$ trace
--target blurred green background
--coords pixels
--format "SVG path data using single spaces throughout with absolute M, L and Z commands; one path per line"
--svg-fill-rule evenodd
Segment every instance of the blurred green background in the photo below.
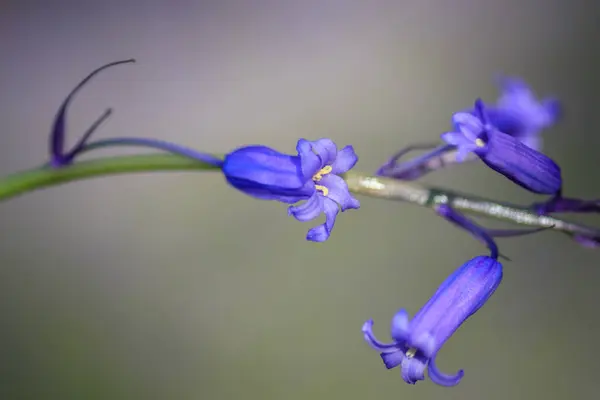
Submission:
M 448 274 L 469 258 L 485 253 L 484 247 L 429 211 L 415 206 L 361 197 L 362 209 L 342 214 L 328 243 L 316 244 L 303 240 L 309 226 L 288 218 L 284 204 L 255 201 L 228 187 L 218 174 L 168 173 L 104 178 L 40 191 L 0 204 L 0 399 L 318 399 L 335 400 L 400 398 L 480 400 L 594 398 L 600 389 L 597 338 L 600 334 L 597 286 L 600 281 L 600 252 L 580 247 L 565 236 L 552 232 L 500 242 L 502 251 L 515 261 L 505 263 L 505 280 L 486 306 L 452 337 L 439 355 L 438 366 L 449 373 L 465 368 L 463 383 L 450 390 L 426 381 L 410 387 L 401 380 L 398 369 L 386 371 L 377 353 L 364 344 L 360 330 L 365 319 L 374 318 L 376 335 L 387 338 L 390 318 L 402 306 L 414 315 Z M 214 152 L 224 152 L 243 144 L 259 143 L 292 152 L 298 138 L 332 137 L 339 145 L 354 144 L 360 158 L 357 170 L 373 171 L 393 152 L 410 143 L 434 140 L 448 128 L 451 114 L 470 105 L 477 96 L 493 102 L 497 94 L 492 79 L 497 72 L 524 77 L 540 95 L 557 94 L 565 103 L 565 120 L 545 135 L 545 151 L 562 165 L 567 195 L 600 198 L 598 149 L 600 145 L 598 11 L 593 2 L 534 0 L 478 1 L 326 1 L 38 1 L 0 1 L 0 173 L 6 174 L 40 164 L 47 159 L 47 137 L 56 108 L 78 81 L 95 68 L 110 61 L 135 57 L 138 64 L 117 67 L 102 74 L 78 96 L 67 119 L 71 142 L 109 105 L 116 111 L 97 137 L 126 135 L 159 138 Z M 456 168 L 427 177 L 428 182 L 507 201 L 527 203 L 537 199 L 481 165 Z M 579 219 L 598 224 L 599 218 Z

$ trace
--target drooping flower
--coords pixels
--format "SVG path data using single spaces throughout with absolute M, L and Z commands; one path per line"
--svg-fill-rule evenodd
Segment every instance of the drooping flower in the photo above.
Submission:
M 66 150 L 65 146 L 66 136 L 66 116 L 68 107 L 74 97 L 82 87 L 86 84 L 96 75 L 100 72 L 113 66 L 122 64 L 135 62 L 134 58 L 128 60 L 118 61 L 107 64 L 98 68 L 92 72 L 86 77 L 70 92 L 61 105 L 55 117 L 50 136 L 50 141 L 49 145 L 50 151 L 50 166 L 57 168 L 66 166 L 72 163 L 76 155 L 79 153 L 95 130 L 99 127 L 102 122 L 108 118 L 112 111 L 111 109 L 106 110 L 88 129 L 71 150 Z
M 454 115 L 453 120 L 456 128 L 456 132 L 448 132 L 441 135 L 442 139 L 447 143 L 456 146 L 458 151 L 457 160 L 463 160 L 469 152 L 474 152 L 487 165 L 494 170 L 524 188 L 538 194 L 556 194 L 561 190 L 562 180 L 560 167 L 551 159 L 542 153 L 527 146 L 517 139 L 500 131 L 489 123 L 484 103 L 479 98 L 475 103 L 476 114 L 462 112 Z
M 435 363 L 437 353 L 454 332 L 471 316 L 479 310 L 494 292 L 502 280 L 502 265 L 494 258 L 486 256 L 478 256 L 465 263 L 444 281 L 431 298 L 411 320 L 404 309 L 399 310 L 391 321 L 391 336 L 394 342 L 389 344 L 378 341 L 373 333 L 373 321 L 369 320 L 363 325 L 362 332 L 367 343 L 380 353 L 381 358 L 388 369 L 400 366 L 402 379 L 409 384 L 414 384 L 420 380 L 424 380 L 424 372 L 427 368 L 429 378 L 436 384 L 444 386 L 456 386 L 464 375 L 463 369 L 451 376 L 439 371 Z
M 338 212 L 361 207 L 359 201 L 353 198 L 344 179 L 339 176 L 352 168 L 358 160 L 351 145 L 338 151 L 334 142 L 329 139 L 321 139 L 314 141 L 300 139 L 296 147 L 298 155 L 294 156 L 283 154 L 264 146 L 253 146 L 243 147 L 227 155 L 224 160 L 222 168 L 228 182 L 233 186 L 251 196 L 262 199 L 278 200 L 285 203 L 292 204 L 302 200 L 307 200 L 304 204 L 289 206 L 288 213 L 300 221 L 310 221 L 324 213 L 326 218 L 325 223 L 309 230 L 307 240 L 319 242 L 327 240 L 333 228 Z
M 228 183 L 235 188 L 252 197 L 264 200 L 274 200 L 289 204 L 293 204 L 304 201 L 301 205 L 291 205 L 288 209 L 288 214 L 303 222 L 312 220 L 325 213 L 325 223 L 310 229 L 306 237 L 308 241 L 323 242 L 329 238 L 339 212 L 361 207 L 359 201 L 352 196 L 344 179 L 340 175 L 352 169 L 358 160 L 352 146 L 347 146 L 338 151 L 336 144 L 331 139 L 321 139 L 314 141 L 300 139 L 296 145 L 297 155 L 288 155 L 262 145 L 254 145 L 241 147 L 227 154 L 223 159 L 182 146 L 164 141 L 141 138 L 115 138 L 95 141 L 84 146 L 78 154 L 103 147 L 122 146 L 136 146 L 149 147 L 181 155 L 221 168 Z

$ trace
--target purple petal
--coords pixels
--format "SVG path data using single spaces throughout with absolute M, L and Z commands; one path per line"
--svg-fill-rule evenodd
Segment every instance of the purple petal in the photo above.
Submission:
M 486 110 L 490 124 L 501 132 L 517 137 L 525 134 L 528 130 L 528 129 L 521 115 L 513 109 L 509 109 L 496 107 L 487 107 Z
M 323 224 L 313 228 L 309 230 L 306 238 L 310 241 L 318 242 L 322 242 L 326 241 L 329 237 L 334 226 L 336 217 L 339 212 L 339 208 L 338 204 L 334 201 L 328 198 L 324 198 L 324 205 L 323 209 L 326 217 L 326 222 Z
M 300 157 L 283 154 L 264 146 L 248 146 L 236 150 L 228 154 L 224 159 L 222 169 L 227 181 L 237 189 L 251 196 L 261 199 L 277 200 L 289 203 L 294 203 L 311 197 L 316 190 L 312 179 L 305 180 L 300 170 Z
M 373 324 L 373 320 L 367 320 L 363 325 L 362 330 L 365 340 L 371 347 L 380 352 L 387 353 L 391 352 L 395 352 L 399 349 L 395 343 L 383 343 L 378 340 L 373 333 L 372 328 Z
M 412 319 L 410 324 L 411 336 L 411 343 L 415 348 L 418 343 L 419 348 L 427 355 L 434 355 L 463 322 L 481 308 L 494 292 L 502 280 L 502 265 L 496 260 L 490 257 L 480 256 L 469 260 L 451 274 L 440 286 L 431 298 Z
M 344 173 L 348 171 L 354 167 L 358 160 L 358 158 L 354 151 L 353 146 L 347 146 L 338 152 L 334 162 L 331 165 L 332 169 L 331 173 L 337 175 Z
M 428 375 L 431 380 L 435 383 L 439 385 L 448 387 L 455 386 L 460 382 L 464 375 L 464 371 L 460 370 L 454 375 L 448 375 L 443 373 L 439 371 L 435 363 L 436 355 L 430 359 L 428 367 Z
M 455 158 L 457 162 L 464 162 L 468 155 L 473 152 L 476 153 L 479 148 L 478 146 L 474 145 L 466 145 L 458 147 L 456 158 Z
M 543 154 L 525 145 L 515 138 L 496 130 L 488 131 L 487 151 L 480 157 L 488 166 L 522 187 L 538 194 L 554 194 L 560 191 L 562 185 L 561 168 L 551 159 Z
M 333 141 L 329 139 L 324 138 L 311 142 L 312 149 L 320 158 L 323 166 L 330 165 L 336 160 L 337 154 L 337 146 Z
M 483 126 L 482 122 L 478 117 L 473 115 L 469 113 L 461 112 L 454 114 L 452 119 L 455 127 L 470 141 L 475 141 L 483 130 Z
M 406 342 L 409 336 L 409 316 L 405 309 L 401 309 L 396 313 L 392 319 L 391 324 L 391 336 L 395 341 L 400 342 Z
M 380 353 L 380 355 L 387 369 L 391 369 L 396 367 L 401 364 L 403 360 L 405 357 L 404 352 L 401 350 L 397 350 L 397 351 L 385 353 L 386 352 Z
M 324 198 L 319 194 L 315 193 L 312 197 L 302 204 L 298 206 L 290 206 L 288 209 L 288 215 L 293 215 L 298 221 L 305 222 L 317 218 L 323 210 L 323 204 Z
M 456 146 L 460 146 L 469 145 L 473 143 L 473 141 L 469 140 L 463 133 L 459 132 L 446 132 L 441 135 L 441 139 L 445 141 L 447 143 Z
M 417 381 L 424 380 L 424 373 L 426 365 L 421 359 L 417 358 L 410 358 L 406 357 L 402 360 L 401 367 L 401 375 L 404 381 L 409 384 L 415 384 Z
M 357 199 L 353 198 L 349 190 L 346 182 L 341 177 L 327 173 L 317 184 L 324 186 L 328 189 L 327 197 L 339 204 L 342 212 L 348 209 L 356 209 L 360 208 L 360 203 Z
M 321 158 L 313 151 L 312 143 L 304 139 L 300 139 L 297 143 L 296 149 L 301 160 L 300 167 L 303 178 L 307 180 L 312 178 L 325 164 L 323 163 Z
M 448 144 L 456 146 L 458 150 L 457 152 L 456 159 L 459 162 L 463 162 L 466 158 L 470 152 L 476 152 L 479 148 L 477 145 L 462 133 L 456 132 L 447 132 L 441 135 L 441 137 Z
M 486 106 L 484 102 L 479 98 L 475 101 L 474 105 L 475 115 L 478 119 L 482 125 L 482 130 L 489 122 Z

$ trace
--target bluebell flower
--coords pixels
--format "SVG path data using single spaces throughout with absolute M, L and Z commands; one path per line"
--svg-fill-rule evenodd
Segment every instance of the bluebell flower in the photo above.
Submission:
M 317 218 L 322 212 L 326 218 L 325 223 L 309 230 L 307 240 L 318 242 L 327 240 L 333 228 L 337 214 L 348 209 L 359 209 L 360 203 L 350 194 L 347 184 L 340 175 L 352 169 L 358 160 L 352 146 L 347 146 L 338 151 L 334 142 L 329 139 L 321 139 L 314 141 L 300 139 L 296 145 L 297 155 L 283 154 L 264 146 L 251 146 L 243 147 L 230 153 L 225 157 L 222 168 L 228 182 L 237 189 L 255 198 L 279 201 L 290 204 L 305 200 L 303 204 L 290 206 L 287 213 L 300 221 L 308 221 Z
M 473 152 L 488 166 L 525 189 L 538 194 L 555 194 L 561 191 L 562 180 L 560 167 L 551 159 L 542 153 L 527 146 L 514 137 L 500 131 L 489 123 L 484 103 L 478 99 L 475 103 L 476 114 L 463 112 L 457 113 L 452 117 L 456 130 L 455 132 L 448 132 L 441 135 L 442 139 L 447 143 L 457 147 L 457 161 L 464 160 L 468 153 Z
M 66 149 L 65 140 L 66 142 L 66 116 L 68 107 L 76 94 L 96 75 L 100 72 L 113 66 L 122 64 L 135 62 L 134 58 L 128 60 L 118 61 L 107 64 L 98 68 L 92 72 L 86 77 L 70 92 L 61 105 L 55 117 L 50 136 L 50 166 L 57 168 L 66 166 L 72 163 L 77 154 L 85 147 L 86 143 L 95 130 L 108 118 L 112 111 L 111 109 L 106 110 L 90 127 L 73 147 L 69 150 Z
M 367 343 L 380 353 L 381 358 L 388 369 L 400 366 L 402 379 L 410 385 L 424 379 L 424 372 L 427 368 L 429 377 L 434 383 L 444 386 L 456 386 L 464 375 L 463 369 L 451 376 L 439 371 L 435 363 L 437 354 L 443 345 L 450 337 L 465 321 L 482 307 L 499 285 L 502 279 L 502 265 L 494 258 L 486 256 L 478 256 L 467 262 L 446 279 L 429 300 L 411 320 L 404 309 L 399 310 L 391 321 L 391 335 L 393 343 L 381 343 L 372 332 L 373 321 L 369 320 L 363 325 L 362 332 Z

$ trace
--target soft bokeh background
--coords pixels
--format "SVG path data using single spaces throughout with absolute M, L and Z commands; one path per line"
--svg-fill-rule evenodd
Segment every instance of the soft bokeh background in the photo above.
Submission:
M 303 241 L 308 225 L 287 217 L 284 205 L 253 200 L 229 188 L 218 174 L 171 173 L 114 177 L 65 185 L 24 196 L 0 205 L 0 399 L 372 399 L 399 398 L 480 400 L 594 398 L 600 389 L 597 338 L 600 334 L 597 287 L 600 282 L 600 252 L 579 247 L 565 236 L 551 232 L 502 242 L 502 251 L 515 261 L 505 264 L 505 281 L 486 306 L 451 338 L 439 356 L 439 366 L 449 373 L 464 367 L 467 375 L 458 387 L 446 390 L 427 381 L 412 387 L 403 383 L 398 370 L 386 371 L 378 355 L 363 343 L 360 328 L 365 319 L 374 318 L 377 335 L 387 337 L 390 317 L 402 306 L 414 314 L 451 271 L 484 250 L 481 245 L 433 214 L 415 206 L 362 197 L 362 210 L 344 213 L 326 245 Z M 297 138 L 331 137 L 341 145 L 353 144 L 361 156 L 357 169 L 373 170 L 397 148 L 418 141 L 430 141 L 448 128 L 450 115 L 480 97 L 493 102 L 497 93 L 491 78 L 501 72 L 523 76 L 541 94 L 557 94 L 567 106 L 564 123 L 545 134 L 545 150 L 563 166 L 567 195 L 600 198 L 598 149 L 600 145 L 598 11 L 593 2 L 545 0 L 363 1 L 324 0 L 284 1 L 0 1 L 0 174 L 36 166 L 47 159 L 47 135 L 58 104 L 80 79 L 103 63 L 135 56 L 137 64 L 120 66 L 103 73 L 78 96 L 67 120 L 72 141 L 109 105 L 117 111 L 97 136 L 133 135 L 165 139 L 209 151 L 224 152 L 242 144 L 261 143 L 292 152 Z M 527 203 L 535 198 L 481 166 L 457 168 L 428 177 L 426 181 L 499 199 Z

